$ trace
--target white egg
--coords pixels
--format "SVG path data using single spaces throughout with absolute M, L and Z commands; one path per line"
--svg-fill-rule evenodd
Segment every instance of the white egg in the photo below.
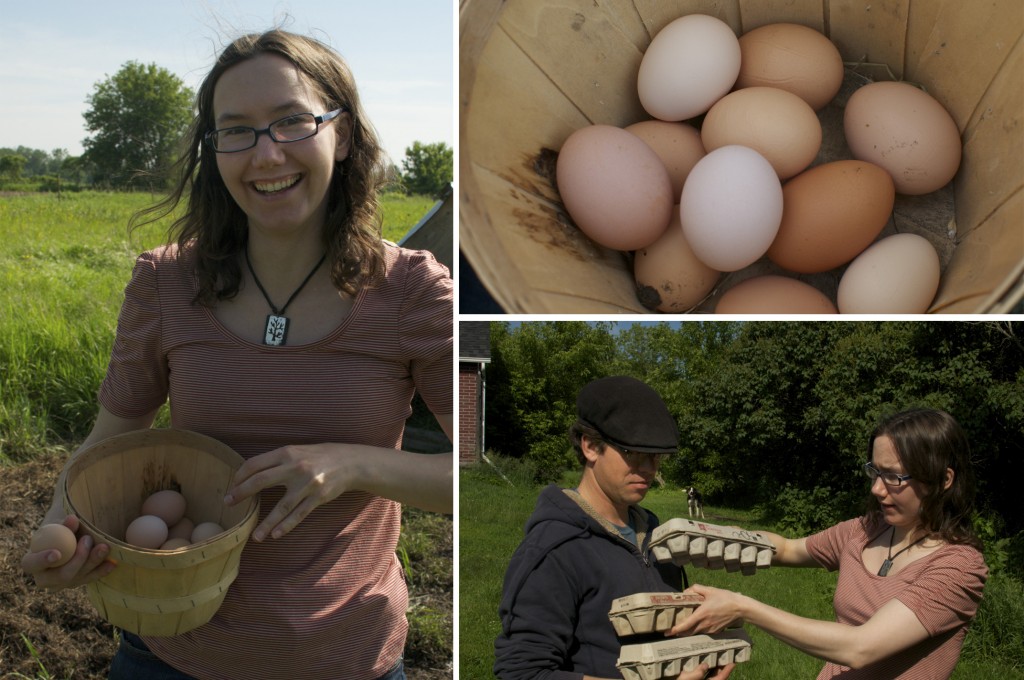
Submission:
M 726 23 L 710 15 L 692 14 L 677 19 L 668 24 L 655 35 L 642 58 L 637 81 L 638 95 L 645 110 L 654 117 L 666 121 L 680 121 L 692 118 L 704 113 L 719 99 L 728 93 L 737 79 L 741 64 L 741 51 L 739 41 L 732 29 Z
M 783 196 L 781 183 L 771 164 L 757 152 L 745 146 L 729 145 L 710 152 L 695 165 L 686 179 L 681 198 L 680 213 L 683 231 L 695 255 L 712 269 L 724 272 L 736 271 L 753 263 L 765 254 L 778 232 L 783 212 Z

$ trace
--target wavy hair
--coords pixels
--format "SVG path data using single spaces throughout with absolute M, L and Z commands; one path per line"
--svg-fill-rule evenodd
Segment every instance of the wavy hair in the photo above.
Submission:
M 385 273 L 379 194 L 389 181 L 390 165 L 376 133 L 362 109 L 352 73 L 343 59 L 335 50 L 312 38 L 277 29 L 258 34 L 245 35 L 233 41 L 223 51 L 200 86 L 196 98 L 196 115 L 184 139 L 184 150 L 175 165 L 176 177 L 174 188 L 166 199 L 132 216 L 130 229 L 154 222 L 174 212 L 183 200 L 187 201 L 184 215 L 173 222 L 169 230 L 169 241 L 177 241 L 180 253 L 190 252 L 199 288 L 195 302 L 208 306 L 237 295 L 243 277 L 238 257 L 248 242 L 247 217 L 231 197 L 218 171 L 215 154 L 204 142 L 204 136 L 215 127 L 213 105 L 214 91 L 220 77 L 233 66 L 261 54 L 278 54 L 294 64 L 330 110 L 346 106 L 352 117 L 352 141 L 347 159 L 336 163 L 328 191 L 328 208 L 322 236 L 333 283 L 338 290 L 354 295 L 360 287 L 374 285 Z
M 875 439 L 884 435 L 890 439 L 906 472 L 918 483 L 921 499 L 920 521 L 923 528 L 932 538 L 940 538 L 949 543 L 970 545 L 980 550 L 982 546 L 972 527 L 976 486 L 970 451 L 966 435 L 957 421 L 945 411 L 925 408 L 914 408 L 897 413 L 884 420 L 875 428 L 868 441 L 867 453 L 870 461 Z M 943 489 L 947 469 L 952 469 L 954 473 L 953 481 L 949 489 Z M 872 514 L 875 521 L 880 519 L 877 512 Z M 878 506 L 876 498 L 873 507 Z

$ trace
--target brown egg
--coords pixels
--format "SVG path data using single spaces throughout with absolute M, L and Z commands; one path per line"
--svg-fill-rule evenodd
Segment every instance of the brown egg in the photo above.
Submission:
M 800 97 L 816 112 L 833 100 L 841 87 L 844 75 L 843 61 L 839 51 L 829 39 L 818 31 L 802 25 L 787 23 L 776 23 L 762 26 L 751 30 L 739 38 L 741 53 L 741 68 L 736 84 L 737 89 L 758 86 L 774 87 L 788 91 Z
M 641 138 L 660 158 L 668 171 L 672 186 L 673 201 L 678 202 L 687 176 L 692 168 L 706 153 L 702 144 L 700 132 L 689 123 L 648 120 L 627 126 L 625 130 Z
M 927 93 L 907 83 L 895 82 L 875 82 L 861 87 L 850 97 L 844 112 L 844 130 L 846 139 L 854 157 L 874 163 L 887 170 L 892 176 L 898 193 L 911 195 L 930 193 L 944 186 L 954 177 L 961 160 L 962 148 L 958 126 L 942 105 Z
M 168 527 L 173 526 L 181 520 L 186 510 L 186 502 L 184 497 L 175 490 L 161 490 L 149 496 L 142 505 L 141 514 L 146 515 L 154 515 L 161 518 Z
M 191 541 L 183 538 L 170 538 L 162 544 L 159 549 L 162 550 L 174 550 L 189 546 Z
M 46 524 L 39 528 L 33 535 L 30 542 L 29 552 L 41 552 L 47 550 L 57 550 L 60 554 L 60 558 L 55 562 L 47 564 L 50 568 L 60 566 L 68 562 L 73 557 L 77 544 L 76 536 L 70 529 L 61 524 Z
M 183 517 L 173 526 L 169 530 L 168 539 L 173 539 L 177 538 L 189 540 L 190 539 L 195 526 L 192 520 L 187 517 Z
M 813 161 L 821 145 L 822 137 L 821 125 L 813 109 L 798 96 L 780 89 L 765 87 L 751 87 L 730 93 L 714 104 L 705 117 L 701 130 L 701 137 L 704 147 L 708 153 L 726 145 L 742 145 L 756 150 L 770 162 L 780 179 L 786 180 L 807 168 Z
M 872 243 L 886 225 L 892 212 L 895 195 L 892 179 L 885 170 L 865 161 L 843 160 L 816 166 L 783 184 L 783 214 L 778 234 L 767 252 L 769 258 L 784 269 L 799 273 L 824 272 L 849 262 Z
M 683 313 L 693 308 L 714 288 L 720 276 L 719 272 L 707 266 L 696 257 L 686 240 L 682 228 L 679 210 L 673 210 L 673 220 L 664 234 L 654 243 L 643 249 L 636 251 L 634 259 L 634 272 L 638 297 L 644 306 L 652 310 L 670 313 Z
M 657 240 L 669 223 L 674 203 L 671 181 L 667 170 L 656 153 L 640 138 L 620 128 L 607 125 L 592 125 L 573 132 L 561 147 L 556 164 L 557 187 L 567 211 L 579 228 L 592 240 L 606 247 L 626 251 L 642 248 Z
M 798 280 L 781 276 L 767 275 L 747 279 L 727 290 L 721 297 L 715 307 L 715 314 L 837 314 L 837 308 L 827 296 L 815 288 Z

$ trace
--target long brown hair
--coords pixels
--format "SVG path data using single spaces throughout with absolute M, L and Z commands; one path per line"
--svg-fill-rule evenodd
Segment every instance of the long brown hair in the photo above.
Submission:
M 914 408 L 897 413 L 881 422 L 870 436 L 867 450 L 870 461 L 875 439 L 884 435 L 890 439 L 907 474 L 911 475 L 921 490 L 920 520 L 923 528 L 930 536 L 942 539 L 949 543 L 968 544 L 980 549 L 982 545 L 974 532 L 972 519 L 976 489 L 974 474 L 967 437 L 960 425 L 950 414 L 940 410 L 924 408 Z M 943 488 L 948 467 L 954 471 L 953 481 L 949 489 Z
M 137 213 L 131 220 L 131 229 L 166 217 L 187 196 L 186 212 L 171 225 L 169 239 L 178 241 L 179 253 L 189 252 L 200 287 L 195 301 L 208 306 L 232 297 L 239 291 L 242 275 L 238 257 L 248 240 L 247 218 L 231 196 L 219 174 L 214 151 L 203 143 L 205 134 L 214 128 L 213 96 L 218 79 L 232 66 L 261 54 L 272 53 L 288 59 L 303 73 L 329 110 L 346 107 L 353 119 L 351 151 L 346 159 L 336 163 L 328 191 L 328 208 L 322 238 L 336 289 L 354 295 L 361 286 L 372 285 L 384 275 L 384 250 L 381 233 L 379 194 L 388 180 L 391 165 L 361 106 L 353 76 L 339 53 L 315 39 L 277 29 L 260 34 L 249 34 L 235 40 L 224 49 L 197 92 L 196 115 L 185 137 L 185 148 L 175 167 L 177 174 L 176 185 L 166 200 Z

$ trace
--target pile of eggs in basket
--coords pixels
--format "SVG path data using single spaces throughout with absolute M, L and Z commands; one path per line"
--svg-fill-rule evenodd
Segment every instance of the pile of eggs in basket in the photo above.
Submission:
M 212 522 L 202 522 L 196 525 L 186 514 L 186 502 L 184 496 L 174 490 L 163 490 L 150 495 L 142 505 L 142 514 L 129 524 L 125 533 L 125 541 L 137 547 L 147 549 L 174 550 L 205 540 L 225 531 L 219 524 Z
M 926 311 L 939 287 L 939 256 L 926 238 L 907 232 L 878 239 L 890 218 L 896 194 L 919 195 L 939 190 L 950 181 L 961 163 L 959 128 L 941 104 L 922 90 L 902 81 L 864 84 L 845 104 L 843 132 L 853 158 L 812 165 L 822 144 L 822 128 L 816 112 L 834 99 L 843 82 L 844 66 L 837 48 L 822 33 L 797 24 L 769 24 L 737 37 L 725 22 L 700 13 L 672 21 L 655 36 L 642 59 L 637 80 L 639 100 L 652 119 L 622 128 L 599 124 L 574 131 L 560 149 L 555 177 L 566 210 L 586 236 L 605 247 L 634 252 L 634 273 L 641 302 L 653 311 L 678 312 L 693 308 L 715 288 L 723 272 L 736 272 L 765 257 L 790 275 L 759 276 L 742 281 L 719 298 L 716 313 L 920 313 Z M 835 301 L 797 277 L 825 272 L 845 266 Z M 688 122 L 703 115 L 700 129 Z

